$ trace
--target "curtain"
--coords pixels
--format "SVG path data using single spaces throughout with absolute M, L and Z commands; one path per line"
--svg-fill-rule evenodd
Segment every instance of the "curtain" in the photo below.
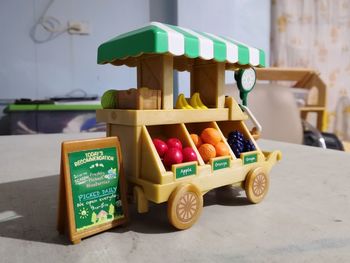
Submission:
M 343 138 L 348 139 L 346 133 L 350 133 L 350 131 L 339 130 L 350 126 L 344 125 L 335 125 L 336 119 L 338 117 L 337 123 L 342 123 L 350 120 L 349 111 L 350 105 L 345 105 L 343 110 L 341 116 L 336 116 L 339 111 L 336 105 L 340 103 L 344 104 L 344 97 L 349 96 L 350 92 L 350 0 L 272 0 L 271 55 L 271 65 L 281 67 L 306 67 L 315 69 L 321 73 L 321 77 L 327 85 L 327 90 L 328 130 L 336 133 Z M 344 119 L 339 122 L 339 117 Z

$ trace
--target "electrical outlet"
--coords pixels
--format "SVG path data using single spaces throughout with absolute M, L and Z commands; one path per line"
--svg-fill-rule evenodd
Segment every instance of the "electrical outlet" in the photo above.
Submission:
M 89 23 L 84 21 L 69 21 L 68 24 L 68 33 L 72 34 L 89 35 L 90 33 Z

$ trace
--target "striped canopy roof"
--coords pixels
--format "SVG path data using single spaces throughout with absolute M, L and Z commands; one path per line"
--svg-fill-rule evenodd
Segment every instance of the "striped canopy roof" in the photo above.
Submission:
M 218 62 L 224 62 L 229 64 L 242 65 L 247 65 L 261 67 L 265 66 L 265 56 L 264 51 L 246 45 L 230 38 L 197 31 L 177 26 L 169 25 L 157 22 L 151 22 L 149 25 L 141 28 L 118 36 L 100 45 L 98 49 L 98 63 L 103 64 L 123 60 L 130 57 L 135 57 L 144 54 L 158 54 L 169 53 L 175 56 L 185 56 L 189 58 L 200 58 L 204 60 L 214 60 Z

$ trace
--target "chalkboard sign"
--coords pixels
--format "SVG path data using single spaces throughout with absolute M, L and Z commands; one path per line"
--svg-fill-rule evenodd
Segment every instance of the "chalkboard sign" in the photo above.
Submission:
M 61 178 L 58 230 L 63 233 L 64 223 L 63 215 L 67 215 L 71 242 L 75 243 L 80 242 L 81 238 L 106 230 L 117 225 L 125 223 L 128 218 L 127 213 L 125 185 L 122 164 L 122 157 L 120 149 L 120 145 L 117 137 L 109 137 L 100 139 L 66 142 L 62 143 Z

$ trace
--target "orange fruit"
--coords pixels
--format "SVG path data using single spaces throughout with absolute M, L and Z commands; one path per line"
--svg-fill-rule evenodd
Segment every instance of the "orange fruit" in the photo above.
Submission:
M 215 147 L 216 152 L 216 156 L 225 156 L 229 155 L 229 150 L 225 143 L 224 142 L 220 142 L 216 144 Z
M 196 134 L 190 134 L 191 137 L 196 147 L 198 148 L 202 145 L 202 141 L 200 137 Z
M 221 137 L 219 132 L 214 128 L 207 128 L 202 131 L 201 136 L 200 136 L 203 142 L 208 143 L 214 145 L 221 141 Z
M 212 158 L 216 157 L 216 151 L 214 146 L 210 144 L 205 143 L 200 146 L 198 150 L 204 162 L 207 162 Z

